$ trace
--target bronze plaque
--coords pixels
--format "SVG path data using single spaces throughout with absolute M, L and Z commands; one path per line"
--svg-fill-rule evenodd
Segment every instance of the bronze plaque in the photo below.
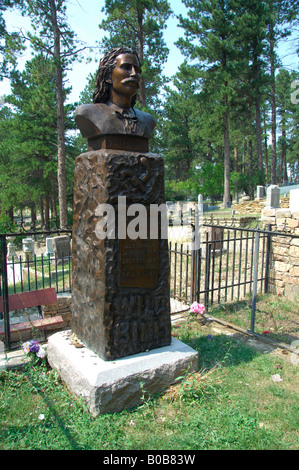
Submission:
M 98 136 L 97 138 L 93 138 L 88 139 L 88 144 L 89 150 L 112 149 L 118 149 L 126 151 L 149 152 L 149 144 L 148 139 L 139 136 L 123 135 L 116 134 L 114 135 L 110 135 Z
M 120 287 L 137 287 L 154 288 L 158 285 L 159 263 L 159 240 L 151 239 L 139 239 L 133 240 L 129 239 L 119 240 L 120 246 Z

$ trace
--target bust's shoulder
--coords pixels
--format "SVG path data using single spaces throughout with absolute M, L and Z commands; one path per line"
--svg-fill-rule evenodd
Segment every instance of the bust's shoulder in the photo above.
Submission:
M 145 122 L 148 125 L 153 128 L 156 126 L 156 121 L 154 117 L 150 114 L 140 110 L 136 108 L 134 108 L 134 110 L 139 121 Z
M 93 104 L 83 104 L 78 107 L 75 112 L 75 121 L 77 125 L 80 130 L 83 137 L 89 138 L 101 134 L 105 133 L 109 133 L 110 129 L 109 127 L 111 119 L 111 112 L 108 106 L 104 103 L 99 103 Z
M 75 112 L 75 117 L 78 116 L 83 116 L 88 118 L 89 117 L 99 113 L 99 110 L 103 112 L 108 109 L 108 106 L 104 103 L 91 103 L 89 104 L 85 104 L 79 105 Z

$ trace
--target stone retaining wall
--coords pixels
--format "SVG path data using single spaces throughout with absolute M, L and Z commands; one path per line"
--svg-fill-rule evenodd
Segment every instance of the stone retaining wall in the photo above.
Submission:
M 71 320 L 71 296 L 66 296 L 64 297 L 58 297 L 57 301 L 54 304 L 42 306 L 42 314 L 43 318 L 56 317 L 54 316 L 60 315 L 65 323 L 54 329 L 60 330 L 69 329 Z
M 272 236 L 271 241 L 270 274 L 270 281 L 269 286 L 270 292 L 278 295 L 285 296 L 290 299 L 295 300 L 299 297 L 299 238 L 286 237 L 282 236 Z M 283 208 L 275 209 L 265 208 L 262 213 L 262 218 L 264 226 L 270 225 L 273 230 L 282 231 L 288 234 L 299 235 L 299 212 L 291 212 L 289 208 Z

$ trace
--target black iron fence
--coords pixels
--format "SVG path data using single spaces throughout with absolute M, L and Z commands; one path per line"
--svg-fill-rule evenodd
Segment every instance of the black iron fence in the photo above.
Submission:
M 269 230 L 263 230 L 258 226 L 247 228 L 231 225 L 216 225 L 212 223 L 204 222 L 200 228 L 199 238 L 196 242 L 198 246 L 194 247 L 195 241 L 175 242 L 175 233 L 169 244 L 171 271 L 171 295 L 175 298 L 188 304 L 194 301 L 203 303 L 207 306 L 216 303 L 231 301 L 242 298 L 252 292 L 253 282 L 256 275 L 257 289 L 261 292 L 267 292 L 269 279 L 270 241 L 274 233 Z M 194 239 L 194 225 L 189 232 Z
M 271 238 L 279 233 L 260 227 L 257 222 L 249 221 L 250 226 L 244 226 L 244 221 L 236 220 L 218 221 L 205 219 L 201 221 L 201 225 L 189 223 L 184 225 L 176 224 L 169 225 L 169 254 L 171 271 L 170 288 L 171 298 L 178 301 L 187 308 L 194 301 L 202 303 L 208 308 L 212 305 L 241 299 L 250 296 L 252 300 L 252 312 L 250 330 L 254 331 L 256 293 L 268 292 L 270 279 Z M 0 235 L 1 249 L 1 298 L 3 302 L 3 312 L 0 316 L 8 329 L 9 321 L 8 295 L 51 287 L 55 287 L 57 293 L 71 292 L 72 267 L 71 251 L 65 252 L 60 256 L 56 253 L 46 253 L 45 246 L 46 239 L 58 235 L 71 234 L 71 230 L 50 230 L 35 232 L 22 232 Z M 34 240 L 35 252 L 29 255 L 22 251 L 21 239 L 30 237 Z M 280 236 L 288 237 L 293 235 L 279 232 Z

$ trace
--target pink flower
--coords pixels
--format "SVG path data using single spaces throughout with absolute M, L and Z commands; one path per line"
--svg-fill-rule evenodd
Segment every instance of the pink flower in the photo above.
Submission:
M 270 333 L 270 331 L 266 330 L 262 333 L 265 335 L 271 334 Z
M 205 306 L 196 302 L 194 302 L 190 307 L 190 312 L 192 313 L 199 314 L 203 315 L 205 312 Z

